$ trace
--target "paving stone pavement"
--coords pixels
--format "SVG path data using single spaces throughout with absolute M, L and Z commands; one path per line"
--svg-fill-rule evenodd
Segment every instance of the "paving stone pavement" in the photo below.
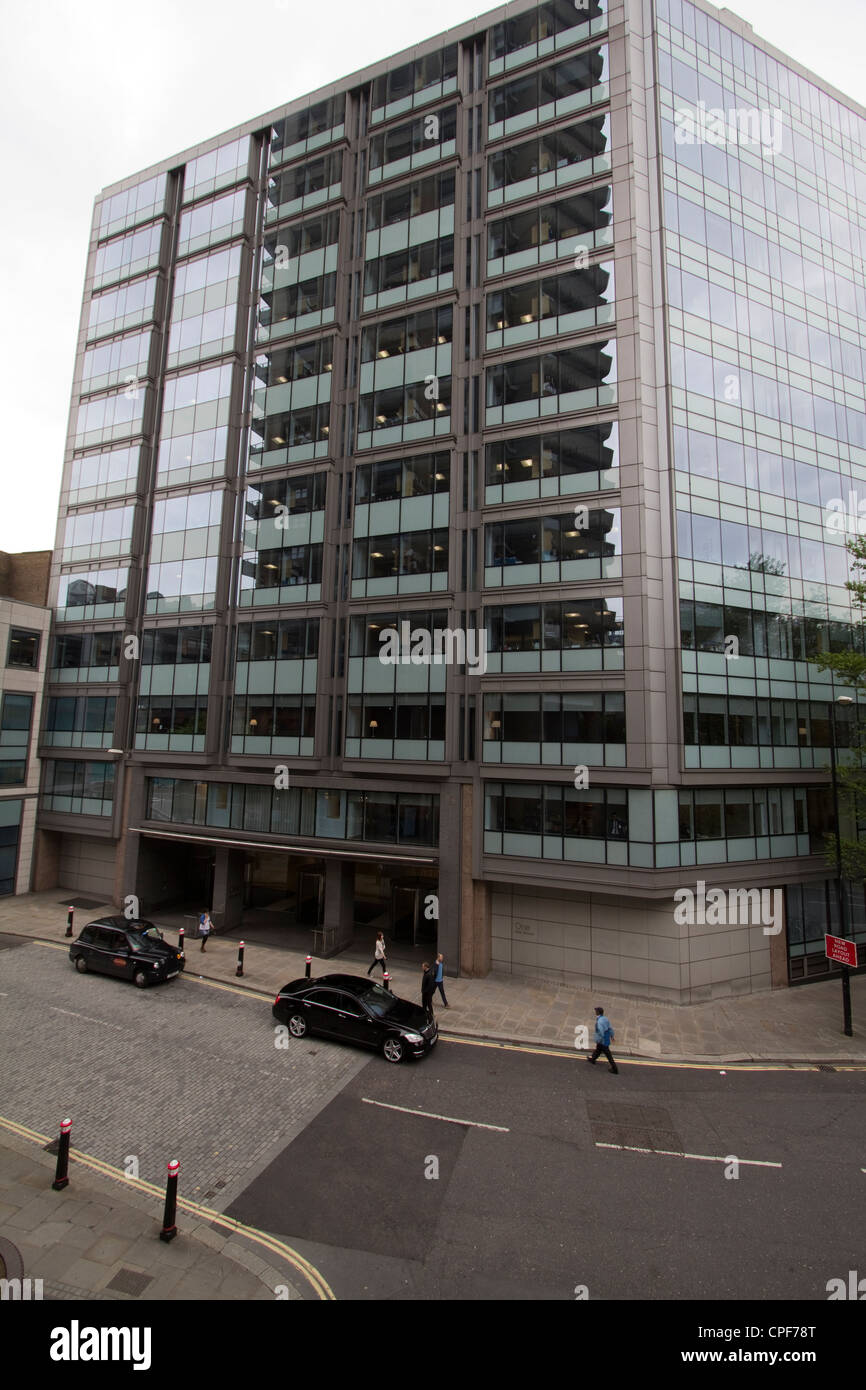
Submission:
M 0 951 L 3 996 L 0 1000 L 0 1052 L 4 1056 L 1 1115 L 42 1133 L 54 1133 L 65 1115 L 73 1118 L 73 1146 L 157 1186 L 164 1184 L 167 1160 L 180 1160 L 182 1195 L 223 1211 L 254 1175 L 371 1060 L 369 1054 L 310 1039 L 302 1048 L 280 1048 L 270 1008 L 257 996 L 203 987 L 184 977 L 145 991 L 101 975 L 73 973 L 65 951 L 30 942 L 25 948 Z M 79 1225 L 95 1224 L 103 1213 L 83 1211 L 75 1218 Z
M 575 1046 L 575 1029 L 586 1025 L 591 1037 L 595 1003 L 603 1003 L 614 1024 L 617 1054 L 669 1061 L 866 1061 L 866 975 L 851 978 L 855 1036 L 847 1039 L 842 1032 L 841 985 L 836 979 L 692 1005 L 661 1004 L 642 998 L 580 989 L 552 980 L 494 974 L 482 979 L 445 979 L 450 1009 L 435 1008 L 443 1036 L 492 1037 L 507 1041 Z M 304 956 L 299 952 L 261 945 L 246 945 L 244 980 L 236 980 L 237 941 L 216 936 L 210 939 L 207 952 L 189 951 L 188 974 L 242 986 L 272 996 L 288 981 L 304 974 Z M 0 933 L 63 942 L 66 918 L 61 889 L 0 899 Z M 370 956 L 349 952 L 327 961 L 313 959 L 313 974 L 366 971 Z M 418 972 L 396 964 L 392 972 L 394 992 L 416 1000 L 420 998 Z M 76 933 L 85 920 L 102 914 L 98 909 L 76 915 Z M 108 903 L 101 911 L 117 911 Z
M 170 1243 L 161 1242 L 162 1201 L 124 1181 L 107 1178 L 72 1161 L 69 1186 L 61 1192 L 51 1190 L 56 1160 L 29 1140 L 4 1130 L 0 1132 L 0 1257 L 5 1263 L 7 1276 L 43 1281 L 42 1297 L 48 1300 L 150 1301 L 169 1297 L 174 1300 L 274 1300 L 279 1296 L 293 1301 L 315 1296 L 287 1263 L 281 1267 L 262 1258 L 262 1250 L 241 1234 L 220 1230 L 200 1217 L 178 1211 L 178 1236 Z M 10 1267 L 10 1243 L 22 1262 L 20 1275 Z

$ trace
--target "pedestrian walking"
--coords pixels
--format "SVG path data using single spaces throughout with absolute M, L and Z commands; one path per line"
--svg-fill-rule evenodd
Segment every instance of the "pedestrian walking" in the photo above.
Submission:
M 373 969 L 377 964 L 381 966 L 383 977 L 386 972 L 386 950 L 383 932 L 379 930 L 374 950 L 374 958 L 366 974 L 370 976 Z
M 438 989 L 441 995 L 445 1008 L 449 1007 L 448 1003 L 444 990 L 444 955 L 441 953 L 436 956 L 436 962 L 434 966 L 434 977 L 435 985 Z
M 592 1056 L 587 1056 L 587 1061 L 591 1064 L 595 1064 L 600 1054 L 604 1054 L 610 1065 L 610 1071 L 618 1075 L 618 1069 L 610 1051 L 610 1044 L 615 1035 L 610 1022 L 601 1006 L 596 1006 L 595 1011 L 596 1016 L 595 1033 L 596 1048 Z
M 433 997 L 436 989 L 435 972 L 428 963 L 424 961 L 421 988 L 421 1003 L 427 1014 L 428 1019 L 431 1023 L 434 1019 L 433 1002 Z
M 209 913 L 206 909 L 201 915 L 199 921 L 199 934 L 201 938 L 201 951 L 204 952 L 206 948 L 206 944 L 213 927 Z

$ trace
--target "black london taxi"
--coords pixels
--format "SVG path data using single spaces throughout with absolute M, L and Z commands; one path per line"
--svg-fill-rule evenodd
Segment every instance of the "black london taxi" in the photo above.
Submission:
M 298 1039 L 313 1033 L 332 1039 L 380 1051 L 388 1062 L 399 1063 L 408 1057 L 421 1058 L 434 1047 L 438 1039 L 438 1028 L 421 1006 L 400 998 L 367 977 L 333 974 L 314 979 L 298 979 L 286 985 L 276 998 L 272 1007 L 273 1016 L 288 1027 L 289 1034 Z
M 161 932 L 152 922 L 141 919 L 128 919 L 123 916 L 106 916 L 88 924 L 69 948 L 70 959 L 81 974 L 89 970 L 133 981 L 140 988 L 175 977 L 184 968 L 185 960 L 183 952 L 164 940 Z

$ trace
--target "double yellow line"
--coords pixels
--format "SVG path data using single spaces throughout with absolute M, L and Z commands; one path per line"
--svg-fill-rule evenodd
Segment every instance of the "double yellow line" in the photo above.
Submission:
M 272 1235 L 260 1231 L 184 1197 L 178 1196 L 177 1203 L 179 1209 L 219 1226 L 229 1231 L 243 1236 L 281 1258 L 309 1283 L 321 1301 L 335 1300 L 336 1296 L 320 1272 L 298 1252 Z M 144 1180 L 130 1177 L 120 1170 L 102 1160 L 70 1147 L 70 1159 L 104 1176 L 158 1199 L 164 1198 L 164 1191 L 155 1185 Z M 0 1116 L 0 1126 L 16 1136 L 44 1147 L 50 1138 L 16 1122 Z

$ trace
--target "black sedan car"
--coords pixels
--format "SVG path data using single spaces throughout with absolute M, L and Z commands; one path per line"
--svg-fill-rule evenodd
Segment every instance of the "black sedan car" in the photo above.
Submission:
M 163 939 L 162 934 L 151 922 L 140 919 L 130 920 L 122 916 L 109 916 L 90 922 L 69 948 L 69 955 L 79 972 L 91 970 L 125 979 L 131 979 L 139 988 L 175 977 L 185 966 L 184 954 Z
M 286 985 L 275 999 L 272 1011 L 275 1018 L 288 1026 L 289 1031 L 296 1039 L 312 1033 L 381 1051 L 388 1062 L 399 1063 L 409 1056 L 420 1058 L 432 1049 L 438 1038 L 438 1025 L 429 1021 L 424 1008 L 396 996 L 369 978 L 336 974 L 314 979 L 301 978 Z

